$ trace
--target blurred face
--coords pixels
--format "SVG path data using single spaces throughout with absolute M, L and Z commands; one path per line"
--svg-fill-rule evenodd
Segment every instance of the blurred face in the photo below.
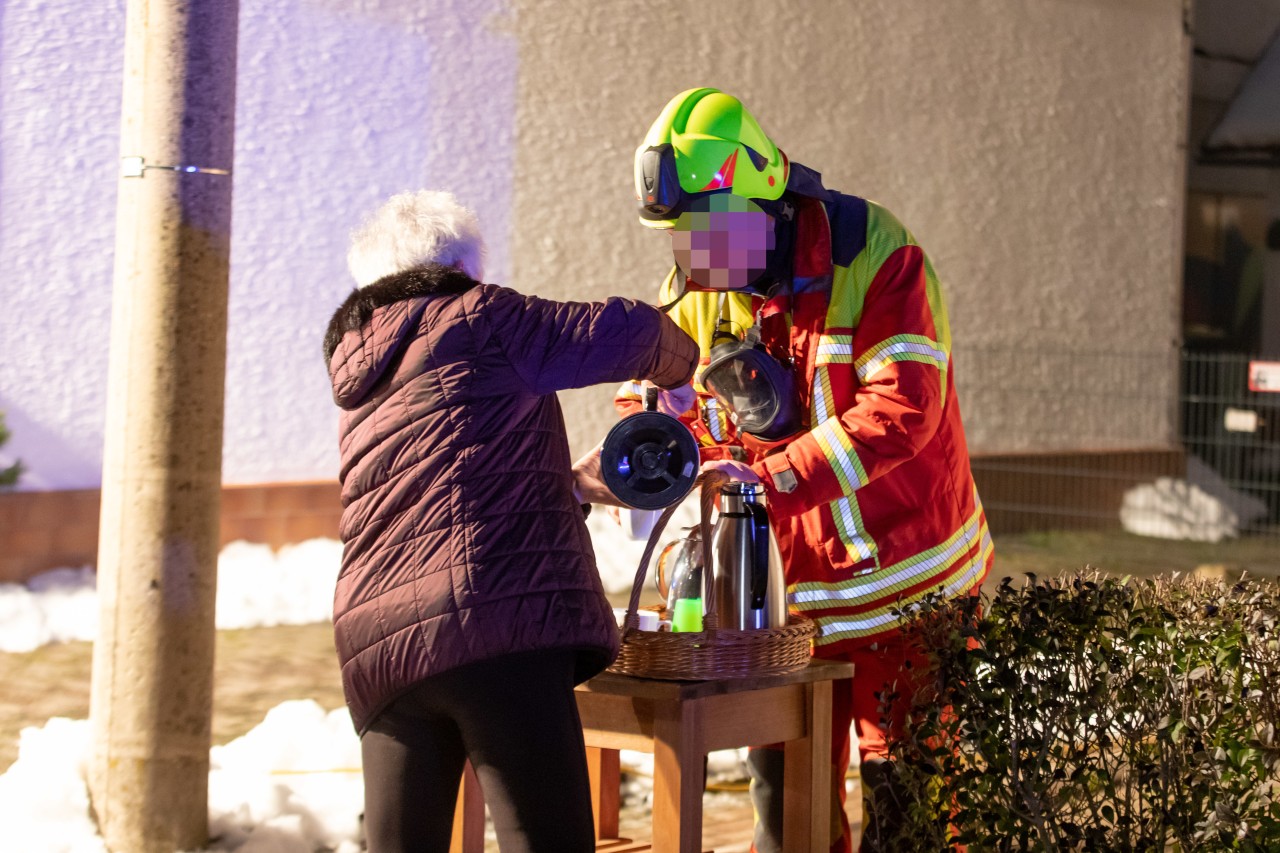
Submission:
M 768 254 L 775 246 L 774 219 L 749 200 L 732 194 L 723 193 L 696 199 L 685 213 L 681 214 L 670 234 L 676 263 L 688 278 L 702 287 L 715 290 L 739 290 L 745 288 L 761 276 L 767 268 Z

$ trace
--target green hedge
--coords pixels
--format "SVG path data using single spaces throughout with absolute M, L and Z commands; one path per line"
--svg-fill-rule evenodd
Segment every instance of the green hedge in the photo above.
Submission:
M 891 744 L 909 819 L 890 849 L 934 852 L 962 843 L 970 850 L 1205 851 L 1280 851 L 1280 591 L 1275 584 L 1247 579 L 1235 584 L 1175 577 L 1141 580 L 1119 579 L 1084 572 L 1051 580 L 1004 581 L 993 595 L 947 603 L 935 598 L 900 619 L 928 652 L 931 670 L 910 675 L 919 684 L 904 733 Z
M 10 486 L 16 484 L 22 473 L 23 467 L 20 461 L 18 461 L 7 467 L 0 467 L 0 487 Z M 5 425 L 3 412 L 0 412 L 0 446 L 3 446 L 8 440 L 11 435 Z

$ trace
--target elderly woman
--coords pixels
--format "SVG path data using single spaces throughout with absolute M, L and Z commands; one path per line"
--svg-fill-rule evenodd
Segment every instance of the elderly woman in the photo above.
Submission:
M 347 703 L 362 741 L 366 832 L 370 853 L 448 850 L 456 795 L 465 758 L 476 768 L 503 852 L 569 853 L 594 849 L 588 777 L 573 686 L 600 672 L 617 653 L 617 628 L 599 578 L 579 499 L 557 391 L 640 376 L 666 388 L 689 382 L 699 354 L 695 343 L 653 307 L 619 298 L 583 303 L 550 301 L 481 282 L 483 249 L 475 218 L 447 193 L 425 191 L 394 196 L 354 234 L 347 261 L 358 285 L 333 316 L 323 343 L 340 418 L 343 562 L 335 593 L 334 628 Z

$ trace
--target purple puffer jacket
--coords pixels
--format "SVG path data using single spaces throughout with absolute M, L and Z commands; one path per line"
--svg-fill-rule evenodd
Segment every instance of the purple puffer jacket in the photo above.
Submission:
M 689 382 L 698 359 L 697 345 L 667 317 L 650 306 L 619 298 L 593 303 L 555 302 L 476 282 L 455 269 L 434 266 L 389 277 L 354 292 L 332 318 L 325 343 L 335 402 L 340 406 L 343 561 L 335 592 L 334 627 L 346 698 L 357 731 L 363 732 L 383 707 L 420 680 L 458 666 L 521 651 L 578 649 L 577 680 L 582 681 L 603 670 L 618 652 L 617 630 L 600 581 L 582 511 L 572 495 L 571 457 L 556 390 L 641 377 L 668 388 Z

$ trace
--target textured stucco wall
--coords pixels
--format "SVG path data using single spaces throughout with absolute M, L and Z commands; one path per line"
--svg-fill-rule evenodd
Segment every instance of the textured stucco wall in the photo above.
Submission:
M 359 4 L 330 0 L 241 0 L 224 479 L 232 483 L 333 478 L 337 471 L 336 417 L 320 352 L 320 340 L 330 314 L 351 287 L 344 260 L 346 235 L 362 215 L 394 191 L 428 185 L 451 190 L 477 211 L 489 236 L 489 271 L 499 281 L 511 274 L 508 247 L 517 63 L 510 11 L 501 0 L 368 0 Z M 28 470 L 21 487 L 39 489 L 93 486 L 100 482 L 123 61 L 123 1 L 99 6 L 70 0 L 38 1 L 0 4 L 0 282 L 6 308 L 0 315 L 0 404 L 14 437 L 0 453 L 22 458 Z
M 1137 352 L 1160 361 L 1175 337 L 1185 61 L 1180 0 L 873 0 L 779 4 L 748 0 L 707 0 L 694 4 L 573 0 L 278 0 L 242 0 L 224 477 L 229 482 L 324 479 L 336 474 L 336 421 L 318 349 L 324 323 L 349 286 L 343 260 L 345 236 L 361 214 L 393 191 L 422 185 L 450 189 L 478 211 L 490 242 L 489 279 L 550 296 L 588 298 L 614 293 L 649 298 L 668 261 L 665 238 L 640 229 L 632 217 L 631 155 L 644 130 L 668 97 L 692 85 L 715 85 L 742 96 L 789 155 L 823 172 L 830 186 L 876 198 L 902 217 L 934 258 L 948 293 L 970 437 L 979 448 L 1011 449 L 1007 426 L 1088 446 L 1153 443 L 1168 436 L 1174 368 L 1152 373 L 1138 399 L 1119 386 L 1106 407 L 1083 412 L 1033 402 L 1044 397 L 990 398 L 992 370 L 964 373 L 967 348 Z M 118 144 L 123 4 L 25 0 L 0 4 L 0 317 L 0 402 L 15 436 L 0 454 L 27 462 L 26 489 L 96 486 L 101 458 Z M 574 447 L 583 450 L 610 426 L 609 389 L 565 395 Z M 1040 371 L 1032 385 L 1053 388 L 1054 370 Z
M 1181 0 L 866 0 L 855 3 L 791 3 L 781 19 L 778 4 L 759 0 L 716 0 L 663 6 L 661 14 L 637 15 L 634 3 L 523 1 L 518 15 L 521 59 L 515 222 L 533 222 L 556 199 L 552 228 L 518 228 L 512 236 L 514 266 L 522 284 L 557 294 L 617 292 L 650 298 L 669 261 L 665 239 L 634 224 L 630 159 L 645 130 L 670 95 L 696 85 L 712 85 L 740 96 L 787 154 L 823 173 L 826 185 L 880 201 L 900 216 L 930 254 L 943 280 L 950 309 L 966 423 L 976 449 L 1009 450 L 1033 439 L 1042 446 L 1128 446 L 1168 441 L 1176 376 L 1171 347 L 1177 332 L 1182 183 L 1182 122 L 1186 75 Z M 1023 351 L 1010 371 L 1038 370 L 1017 378 L 1018 391 L 993 392 L 1010 377 L 986 366 L 1003 358 L 983 353 L 980 374 L 966 373 L 966 351 L 1000 347 Z M 604 392 L 583 393 L 575 439 L 582 450 L 609 426 Z M 1137 382 L 1128 375 L 1155 360 L 1159 371 Z M 1098 359 L 1097 353 L 1139 353 L 1139 358 Z M 1105 373 L 1083 371 L 1076 352 Z
M 124 24 L 123 3 L 91 11 L 76 3 L 0 3 L 0 295 L 0 407 L 14 436 L 0 451 L 6 457 L 22 457 L 27 467 L 23 488 L 51 488 L 98 484 L 100 476 L 112 272 Z

